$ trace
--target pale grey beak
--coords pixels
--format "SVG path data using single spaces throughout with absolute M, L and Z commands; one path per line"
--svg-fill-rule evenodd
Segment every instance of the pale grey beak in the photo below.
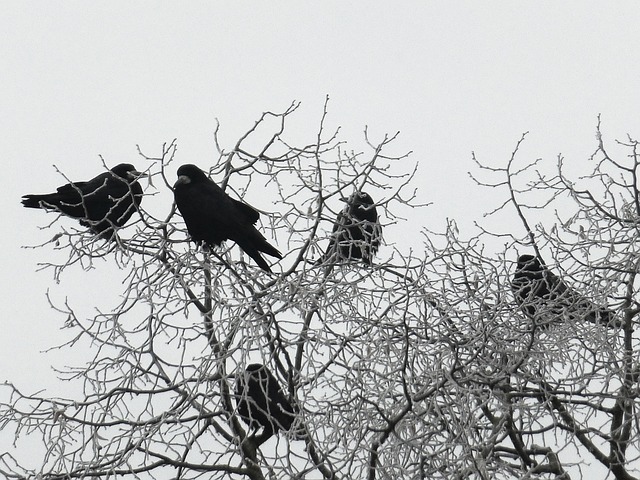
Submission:
M 133 170 L 134 171 L 130 171 L 126 174 L 128 175 L 129 179 L 134 180 L 144 177 L 148 177 L 150 176 L 146 173 Z
M 180 175 L 174 185 L 174 188 L 179 185 L 187 184 L 191 183 L 191 178 L 185 175 Z

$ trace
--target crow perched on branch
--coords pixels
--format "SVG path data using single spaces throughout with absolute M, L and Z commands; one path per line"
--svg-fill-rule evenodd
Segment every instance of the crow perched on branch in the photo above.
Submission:
M 613 311 L 597 305 L 568 286 L 557 276 L 544 266 L 539 259 L 531 255 L 521 255 L 518 259 L 516 270 L 513 278 L 512 285 L 516 301 L 524 313 L 534 320 L 536 325 L 543 327 L 566 318 L 578 320 L 586 320 L 590 322 L 603 324 L 610 328 L 616 328 L 621 326 L 621 322 L 615 319 Z
M 279 259 L 283 257 L 278 250 L 268 243 L 264 236 L 253 226 L 259 220 L 259 213 L 250 206 L 229 196 L 200 169 L 196 165 L 187 164 L 182 166 L 177 170 L 178 178 L 174 186 L 174 195 L 177 206 L 185 222 L 190 236 L 197 243 L 211 247 L 220 245 L 225 240 L 232 240 L 258 264 L 264 271 L 271 272 L 270 267 L 260 253 L 261 252 Z
M 82 225 L 89 227 L 91 231 L 106 239 L 110 239 L 114 234 L 115 229 L 123 226 L 137 209 L 142 201 L 143 191 L 136 178 L 146 175 L 137 171 L 132 164 L 120 164 L 86 182 L 74 182 L 58 187 L 56 193 L 37 195 L 23 195 L 22 204 L 29 208 L 40 208 L 57 211 L 79 220 Z
M 317 260 L 316 265 L 327 261 L 336 262 L 354 259 L 361 259 L 368 264 L 372 263 L 373 257 L 377 251 L 380 243 L 382 232 L 374 202 L 369 194 L 362 192 L 355 192 L 350 197 L 340 199 L 347 204 L 339 214 L 333 228 L 330 241 L 325 254 Z
M 296 417 L 295 410 L 281 389 L 276 379 L 266 366 L 257 363 L 248 365 L 243 373 L 237 376 L 235 390 L 238 413 L 251 429 L 257 430 L 262 427 L 265 431 L 261 434 L 262 442 L 266 440 L 279 430 L 290 431 Z

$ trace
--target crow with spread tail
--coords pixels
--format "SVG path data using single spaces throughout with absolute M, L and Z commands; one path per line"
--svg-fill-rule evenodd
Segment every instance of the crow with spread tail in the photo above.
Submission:
M 279 430 L 291 431 L 296 415 L 295 410 L 281 389 L 276 378 L 263 364 L 249 364 L 243 372 L 237 377 L 235 391 L 238 414 L 250 427 L 256 431 L 263 427 L 264 430 L 260 437 L 264 442 Z
M 136 179 L 145 175 L 137 171 L 132 164 L 119 164 L 110 170 L 99 175 L 88 181 L 82 182 L 73 182 L 59 187 L 55 193 L 47 194 L 32 194 L 23 196 L 22 203 L 27 208 L 39 208 L 56 211 L 79 220 L 81 224 L 87 227 L 93 232 L 107 239 L 112 238 L 116 229 L 122 227 L 139 207 L 142 200 L 143 193 L 142 188 Z
M 362 259 L 366 264 L 371 264 L 374 256 L 378 249 L 380 243 L 382 232 L 374 202 L 369 194 L 362 192 L 355 192 L 350 197 L 340 199 L 347 204 L 339 214 L 333 228 L 330 241 L 325 254 L 315 264 L 327 262 L 346 261 L 353 259 Z
M 200 169 L 196 165 L 187 164 L 180 167 L 177 172 L 178 178 L 174 186 L 174 195 L 177 207 L 184 220 L 191 239 L 197 243 L 211 247 L 220 245 L 224 240 L 232 240 L 258 264 L 264 271 L 271 272 L 269 265 L 261 255 L 261 252 L 279 259 L 283 257 L 281 253 L 266 241 L 265 237 L 254 227 L 259 218 L 259 213 L 252 207 L 238 200 L 231 198 Z
M 518 259 L 515 273 L 512 282 L 512 288 L 514 292 L 516 301 L 524 313 L 530 317 L 539 327 L 545 327 L 566 318 L 579 320 L 583 319 L 592 323 L 603 324 L 610 328 L 616 328 L 621 326 L 620 321 L 614 318 L 614 312 L 608 309 L 597 305 L 568 286 L 557 276 L 541 263 L 540 259 L 532 255 L 521 255 Z

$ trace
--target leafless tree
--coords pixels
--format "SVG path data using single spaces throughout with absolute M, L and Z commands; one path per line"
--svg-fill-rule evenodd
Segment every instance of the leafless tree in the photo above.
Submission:
M 504 200 L 490 214 L 511 231 L 493 231 L 478 221 L 478 234 L 465 240 L 452 220 L 443 228 L 414 228 L 424 217 L 416 191 L 416 166 L 405 153 L 394 153 L 396 135 L 373 141 L 366 129 L 364 151 L 351 151 L 327 125 L 326 104 L 313 140 L 293 142 L 286 134 L 299 109 L 296 103 L 282 113 L 266 112 L 229 151 L 221 147 L 209 173 L 230 194 L 261 210 L 261 230 L 285 255 L 270 275 L 260 270 L 231 242 L 209 253 L 189 243 L 185 227 L 171 204 L 172 173 L 182 162 L 175 141 L 164 146 L 158 157 L 143 155 L 158 197 L 142 203 L 139 221 L 121 230 L 117 241 L 105 242 L 62 221 L 51 226 L 62 229 L 52 244 L 64 260 L 44 264 L 60 282 L 75 263 L 86 269 L 118 268 L 125 275 L 119 305 L 95 315 L 77 315 L 72 291 L 64 304 L 51 300 L 53 309 L 66 317 L 63 350 L 80 349 L 88 355 L 85 363 L 59 370 L 64 383 L 80 387 L 80 395 L 64 398 L 21 391 L 14 383 L 5 384 L 0 395 L 0 425 L 15 438 L 0 456 L 0 472 L 7 478 L 140 478 L 169 479 L 228 478 L 569 478 L 596 462 L 618 480 L 637 477 L 638 429 L 635 412 L 638 372 L 633 326 L 638 310 L 635 293 L 637 223 L 639 218 L 636 141 L 617 144 L 631 154 L 618 161 L 609 156 L 599 132 L 593 172 L 573 180 L 561 157 L 554 173 L 518 156 L 523 137 L 510 158 L 496 168 L 478 162 L 477 182 L 502 192 Z M 536 254 L 572 289 L 615 312 L 623 326 L 616 328 L 580 321 L 570 305 L 543 329 L 517 306 L 510 281 L 520 253 Z M 362 189 L 372 195 L 387 233 L 411 217 L 414 248 L 387 242 L 371 266 L 357 260 L 318 264 L 345 196 Z M 267 438 L 249 429 L 236 413 L 235 377 L 255 362 L 264 363 L 276 375 L 298 413 L 296 428 Z M 20 454 L 27 436 L 35 453 Z M 153 214 L 153 204 L 165 203 L 164 214 Z

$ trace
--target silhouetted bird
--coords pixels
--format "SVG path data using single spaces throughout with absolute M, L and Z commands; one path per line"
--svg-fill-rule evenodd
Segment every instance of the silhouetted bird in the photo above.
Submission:
M 323 263 L 328 260 L 333 262 L 354 259 L 361 259 L 371 265 L 374 256 L 378 249 L 380 243 L 382 232 L 374 202 L 368 193 L 356 192 L 349 197 L 340 199 L 348 204 L 339 214 L 333 228 L 331 238 L 325 254 L 315 264 Z
M 543 327 L 566 318 L 604 324 L 611 328 L 620 327 L 620 322 L 614 319 L 614 312 L 603 307 L 597 305 L 568 286 L 558 277 L 548 269 L 542 265 L 539 259 L 531 255 L 521 255 L 518 259 L 516 270 L 513 278 L 512 285 L 516 300 L 523 312 L 533 319 L 536 325 Z
M 281 389 L 277 380 L 269 370 L 263 364 L 249 364 L 243 373 L 237 377 L 235 390 L 238 413 L 251 429 L 257 430 L 261 427 L 265 429 L 261 436 L 263 442 L 279 430 L 290 431 L 296 417 L 295 410 Z
M 143 191 L 136 178 L 144 174 L 137 172 L 134 166 L 130 164 L 120 164 L 86 182 L 73 182 L 57 188 L 56 193 L 37 195 L 24 195 L 21 202 L 25 207 L 34 208 L 40 208 L 57 211 L 71 217 L 79 219 L 80 223 L 102 237 L 108 239 L 112 237 L 115 229 L 123 226 L 137 209 L 142 201 Z
M 192 240 L 199 244 L 210 246 L 217 246 L 227 239 L 233 240 L 245 252 L 265 271 L 271 272 L 270 267 L 260 253 L 261 252 L 280 259 L 282 256 L 278 250 L 268 243 L 264 236 L 253 226 L 259 218 L 259 213 L 249 205 L 230 197 L 201 170 L 195 165 L 188 164 L 180 167 L 177 172 L 178 178 L 174 186 L 174 195 L 177 206 L 185 222 Z

